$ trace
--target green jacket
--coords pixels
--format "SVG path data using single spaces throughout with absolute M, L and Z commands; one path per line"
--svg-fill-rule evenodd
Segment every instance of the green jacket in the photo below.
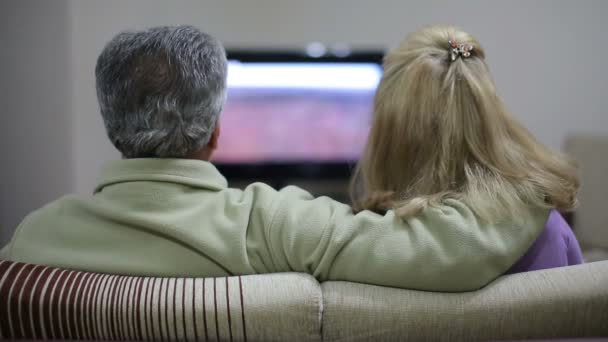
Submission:
M 0 253 L 0 258 L 66 268 L 118 274 L 166 276 L 218 276 L 295 271 L 309 273 L 321 281 L 341 280 L 404 288 L 441 291 L 465 291 L 480 288 L 502 274 L 523 255 L 540 233 L 548 216 L 548 210 L 522 209 L 522 223 L 487 224 L 479 221 L 463 203 L 450 199 L 442 207 L 426 209 L 413 218 L 402 220 L 391 211 L 384 215 L 366 211 L 354 215 L 350 207 L 326 197 L 313 198 L 310 194 L 296 187 L 287 187 L 279 191 L 258 182 L 243 190 L 228 188 L 226 180 L 211 163 L 195 160 L 173 159 L 129 159 L 111 162 L 104 170 L 101 182 L 90 197 L 65 196 L 28 215 L 17 229 L 11 241 Z

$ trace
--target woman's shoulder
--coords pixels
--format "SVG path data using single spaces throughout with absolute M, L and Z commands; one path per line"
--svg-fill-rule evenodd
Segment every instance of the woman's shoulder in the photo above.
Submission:
M 545 225 L 545 229 L 549 231 L 556 236 L 559 236 L 567 241 L 575 237 L 571 227 L 558 210 L 552 209 L 549 214 L 547 221 Z

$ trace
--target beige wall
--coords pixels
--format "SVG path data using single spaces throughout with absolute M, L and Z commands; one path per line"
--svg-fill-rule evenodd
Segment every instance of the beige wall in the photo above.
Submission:
M 74 189 L 73 176 L 73 156 L 71 152 L 72 136 L 69 23 L 69 3 L 60 1 L 55 2 L 24 0 L 14 1 L 0 1 L 0 146 L 2 153 L 0 166 L 0 242 L 6 241 L 13 229 L 27 213 L 66 192 Z
M 3 221 L 8 228 L 24 214 L 23 208 L 34 208 L 41 200 L 64 190 L 87 194 L 93 187 L 101 163 L 119 157 L 105 137 L 95 98 L 93 70 L 96 57 L 106 41 L 120 30 L 156 25 L 192 24 L 219 37 L 228 46 L 300 47 L 311 41 L 328 43 L 345 42 L 362 47 L 388 47 L 399 41 L 405 33 L 431 23 L 454 23 L 475 34 L 486 48 L 489 61 L 502 94 L 511 109 L 542 141 L 554 147 L 560 147 L 569 131 L 608 134 L 608 95 L 608 71 L 605 60 L 608 55 L 608 22 L 604 19 L 608 11 L 608 1 L 539 0 L 535 1 L 499 1 L 377 0 L 373 1 L 333 0 L 184 1 L 172 2 L 161 0 L 74 0 L 38 1 L 36 6 L 27 6 L 29 2 L 4 0 L 3 6 L 19 2 L 22 19 L 8 19 L 29 27 L 22 31 L 5 23 L 9 32 L 2 31 L 2 35 L 10 36 L 8 43 L 10 51 L 29 42 L 28 50 L 40 45 L 51 49 L 56 55 L 19 58 L 15 51 L 9 79 L 2 77 L 2 87 L 23 79 L 22 71 L 31 70 L 26 61 L 33 63 L 35 72 L 27 76 L 47 101 L 52 100 L 61 104 L 61 111 L 71 108 L 72 120 L 57 124 L 48 113 L 34 106 L 25 86 L 15 87 L 9 100 L 6 91 L 0 94 L 2 101 L 10 101 L 11 109 L 3 114 L 3 124 L 7 115 L 10 123 L 2 126 L 3 147 L 18 145 L 10 154 L 16 156 L 30 149 L 15 142 L 22 141 L 16 128 L 24 126 L 19 120 L 29 121 L 38 134 L 26 134 L 39 156 L 18 162 L 2 173 Z M 48 167 L 44 158 L 59 158 L 61 166 Z M 4 203 L 11 198 L 21 198 L 22 204 Z M 47 137 L 46 126 L 52 126 L 55 136 Z M 2 21 L 12 14 L 2 9 Z M 66 71 L 65 61 L 71 59 L 70 67 Z M 18 112 L 23 118 L 14 117 Z

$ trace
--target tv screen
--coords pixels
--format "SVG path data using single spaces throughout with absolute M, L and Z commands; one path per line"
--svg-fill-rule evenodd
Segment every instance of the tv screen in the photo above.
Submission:
M 231 59 L 229 53 L 227 101 L 220 118 L 221 136 L 219 147 L 212 159 L 218 164 L 227 166 L 244 165 L 267 165 L 271 164 L 294 165 L 303 165 L 351 163 L 359 158 L 366 141 L 371 120 L 373 97 L 382 73 L 381 67 L 377 62 L 380 58 L 358 59 L 339 58 L 326 60 L 299 58 L 292 60 L 288 58 L 250 61 L 243 59 Z

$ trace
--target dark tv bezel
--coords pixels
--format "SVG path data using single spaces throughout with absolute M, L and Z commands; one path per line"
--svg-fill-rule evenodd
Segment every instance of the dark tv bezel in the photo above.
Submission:
M 345 179 L 349 177 L 357 160 L 345 160 L 343 161 L 311 161 L 240 163 L 228 163 L 214 162 L 219 171 L 229 180 L 246 180 L 265 181 L 271 183 L 279 183 L 287 179 Z M 322 63 L 328 62 L 349 63 L 374 63 L 381 65 L 384 52 L 380 50 L 355 51 L 344 57 L 329 54 L 318 57 L 312 57 L 301 51 L 273 50 L 238 50 L 232 49 L 227 52 L 228 60 L 237 60 L 245 62 L 258 62 L 262 63 L 291 62 Z

